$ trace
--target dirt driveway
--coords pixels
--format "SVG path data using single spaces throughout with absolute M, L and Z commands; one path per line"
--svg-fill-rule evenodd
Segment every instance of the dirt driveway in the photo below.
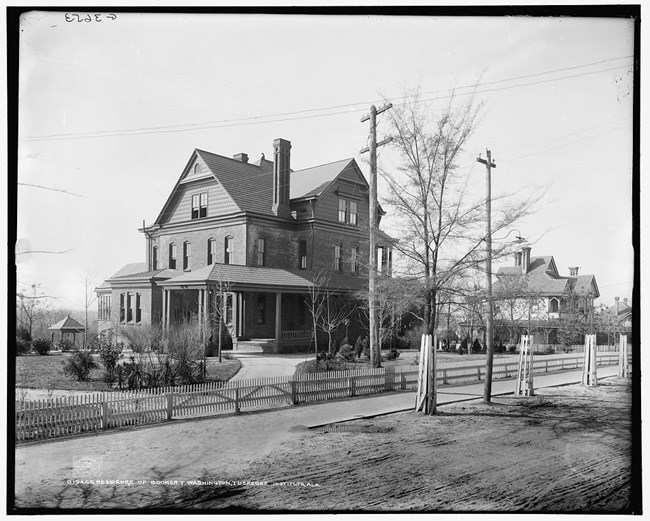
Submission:
M 408 412 L 349 422 L 331 429 L 309 430 L 300 426 L 301 418 L 312 406 L 219 419 L 202 420 L 20 447 L 17 451 L 16 507 L 109 509 L 113 508 L 234 509 L 312 511 L 395 511 L 622 512 L 634 504 L 631 464 L 632 454 L 629 380 L 609 377 L 592 389 L 575 385 L 539 389 L 536 397 L 499 396 L 488 406 L 476 401 L 442 405 L 437 416 L 428 417 Z M 111 479 L 133 483 L 110 483 Z

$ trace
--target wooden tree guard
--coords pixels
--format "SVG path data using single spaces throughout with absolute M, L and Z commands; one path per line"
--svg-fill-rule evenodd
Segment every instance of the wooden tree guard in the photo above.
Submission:
M 418 376 L 418 384 L 416 397 L 415 410 L 417 412 L 421 411 L 426 414 L 431 415 L 436 413 L 437 398 L 436 357 L 436 349 L 437 339 L 429 335 L 422 335 Z
M 627 334 L 621 334 L 619 341 L 619 361 L 618 376 L 627 378 L 631 376 L 631 371 L 630 371 L 628 351 L 627 338 Z
M 533 343 L 533 337 L 529 335 L 521 337 L 520 354 L 518 369 L 518 374 L 516 382 L 515 395 L 524 396 L 534 396 L 533 369 L 533 351 L 532 347 Z
M 596 335 L 585 335 L 585 343 L 583 367 L 581 384 L 588 386 L 598 386 L 597 373 L 596 344 Z

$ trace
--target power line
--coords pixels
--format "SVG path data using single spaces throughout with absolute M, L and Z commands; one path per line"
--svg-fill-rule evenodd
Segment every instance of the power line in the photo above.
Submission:
M 181 132 L 267 123 L 271 123 L 332 116 L 357 112 L 364 110 L 355 106 L 372 102 L 359 102 L 320 108 L 306 109 L 297 111 L 254 116 L 232 119 L 211 121 L 191 124 L 148 127 L 142 127 L 130 129 L 97 131 L 85 133 L 66 133 L 27 137 L 22 138 L 26 141 L 79 139 L 86 138 L 115 137 L 133 135 Z M 580 77 L 618 69 L 630 66 L 626 64 L 604 69 L 537 81 L 488 89 L 476 90 L 469 93 L 458 93 L 425 99 L 421 101 L 432 101 L 446 99 L 457 96 L 486 93 Z M 612 58 L 591 63 L 547 71 L 511 78 L 479 83 L 457 87 L 457 89 L 473 88 L 544 75 L 587 67 L 597 64 L 631 57 Z M 347 107 L 348 110 L 318 114 L 309 114 L 315 112 L 333 110 Z M 423 94 L 430 94 L 448 91 L 442 90 L 424 92 Z M 402 96 L 394 99 L 399 100 L 406 100 L 413 96 Z M 269 118 L 279 118 L 283 116 L 298 116 L 285 118 L 260 121 Z

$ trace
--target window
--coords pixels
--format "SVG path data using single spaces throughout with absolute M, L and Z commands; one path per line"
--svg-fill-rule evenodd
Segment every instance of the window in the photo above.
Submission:
M 305 240 L 301 240 L 300 242 L 299 240 L 299 268 L 302 269 L 306 269 L 307 267 L 307 243 Z
M 202 218 L 207 216 L 207 192 L 203 192 L 201 193 L 192 195 L 192 206 L 191 219 L 195 219 Z
M 188 270 L 190 269 L 191 259 L 191 243 L 187 242 L 186 241 L 183 245 L 183 270 Z
M 556 298 L 552 298 L 549 302 L 549 312 L 553 313 L 557 313 L 558 311 L 558 301 Z
M 196 163 L 194 167 L 194 173 L 197 174 L 201 173 L 202 171 L 202 166 L 200 163 Z
M 110 320 L 111 316 L 111 295 L 104 295 L 99 298 L 99 320 Z
M 347 200 L 343 198 L 339 198 L 338 213 L 338 222 L 341 223 L 346 223 L 347 217 Z
M 341 254 L 341 245 L 335 245 L 334 248 L 334 269 L 338 271 L 342 271 Z
M 176 245 L 172 242 L 169 246 L 169 268 L 172 269 L 176 269 L 176 260 L 177 256 Z
M 351 252 L 351 272 L 354 273 L 358 273 L 358 265 L 359 247 L 357 246 L 353 246 Z
M 229 236 L 225 237 L 224 244 L 224 264 L 230 264 L 233 262 L 234 248 L 234 241 L 233 237 Z
M 338 211 L 338 222 L 344 224 L 357 225 L 358 207 L 358 202 L 356 201 L 340 197 L 339 196 Z
M 121 294 L 120 295 L 120 323 L 124 323 L 125 321 L 125 294 L 123 293 Z
M 260 266 L 264 266 L 265 264 L 265 239 L 263 238 L 258 238 L 257 243 L 257 265 Z
M 132 321 L 133 319 L 133 305 L 132 298 L 133 300 L 133 295 L 127 292 L 126 297 L 127 302 L 126 315 L 126 322 L 128 323 Z
M 152 250 L 152 270 L 157 270 L 158 268 L 158 247 L 154 246 Z
M 136 293 L 135 298 L 136 303 L 135 308 L 136 313 L 135 314 L 135 322 L 140 324 L 141 320 L 141 297 L 139 293 Z
M 388 265 L 388 250 L 386 247 L 382 247 L 381 250 L 381 273 L 387 275 L 389 274 Z
M 265 324 L 266 306 L 266 296 L 262 294 L 258 294 L 257 301 L 257 325 L 261 325 Z
M 357 201 L 350 201 L 349 212 L 349 224 L 353 225 L 357 225 L 358 204 Z
M 216 261 L 216 240 L 212 238 L 210 238 L 209 240 L 208 238 L 207 253 L 208 251 L 207 258 L 207 264 L 210 265 L 214 264 Z

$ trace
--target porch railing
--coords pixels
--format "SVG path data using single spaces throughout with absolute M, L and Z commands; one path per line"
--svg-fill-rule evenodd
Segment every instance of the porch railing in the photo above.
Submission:
M 285 330 L 280 332 L 280 338 L 283 340 L 307 340 L 312 336 L 313 332 L 310 330 Z

